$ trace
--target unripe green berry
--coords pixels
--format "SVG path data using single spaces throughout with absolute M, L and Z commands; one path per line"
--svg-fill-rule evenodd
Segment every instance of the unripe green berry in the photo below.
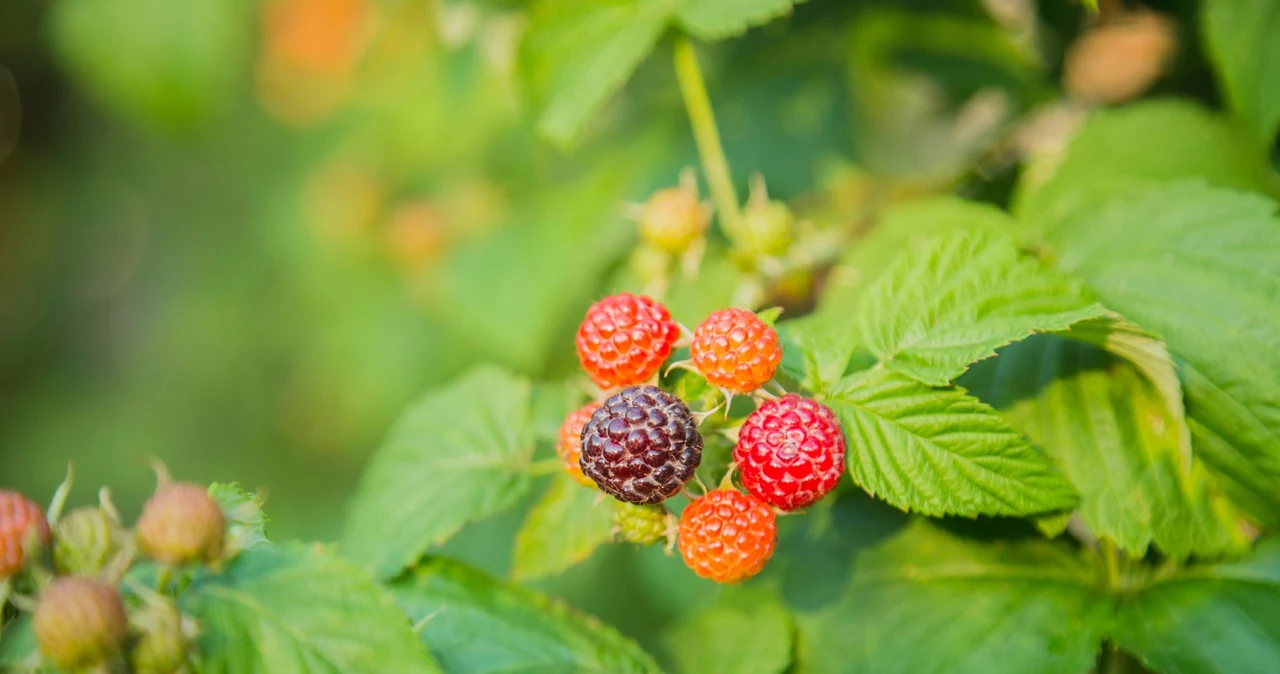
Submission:
M 668 512 L 662 504 L 637 505 L 618 501 L 614 506 L 613 519 L 617 532 L 624 541 L 644 545 L 651 545 L 664 539 L 668 531 Z
M 56 578 L 41 594 L 34 617 L 34 633 L 39 650 L 46 660 L 63 670 L 75 671 L 100 665 L 119 653 L 126 637 L 128 625 L 123 602 L 114 587 L 94 580 L 71 576 Z
M 677 254 L 685 252 L 707 229 L 710 217 L 708 210 L 700 201 L 695 191 L 686 187 L 677 187 L 656 191 L 643 206 L 637 219 L 641 236 L 646 242 L 668 253 Z
M 69 513 L 58 521 L 54 535 L 53 556 L 55 565 L 58 571 L 65 574 L 84 576 L 96 576 L 105 568 L 118 551 L 118 534 L 116 526 L 104 511 L 98 508 L 79 508 Z
M 160 487 L 144 507 L 136 531 L 139 547 L 145 555 L 161 563 L 177 565 L 198 561 L 213 562 L 221 556 L 225 545 L 226 519 L 220 507 L 203 486 L 189 483 L 175 483 Z
M 188 650 L 188 641 L 183 629 L 182 615 L 174 604 L 166 602 L 145 608 L 135 621 L 135 628 L 139 633 L 130 656 L 135 674 L 173 674 L 187 662 Z
M 769 200 L 760 200 L 749 203 L 743 214 L 743 217 L 747 232 L 747 241 L 743 242 L 748 252 L 759 256 L 776 257 L 785 253 L 793 242 L 795 218 L 789 207 L 784 202 Z

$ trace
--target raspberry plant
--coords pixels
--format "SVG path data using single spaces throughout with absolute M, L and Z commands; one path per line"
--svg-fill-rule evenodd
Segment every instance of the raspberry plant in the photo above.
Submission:
M 496 357 L 423 396 L 395 425 L 372 458 L 333 542 L 269 541 L 260 498 L 233 485 L 162 484 L 135 523 L 125 522 L 107 496 L 62 515 L 70 484 L 56 491 L 46 513 L 27 496 L 0 490 L 0 670 L 166 672 L 731 672 L 737 674 L 880 672 L 1274 672 L 1280 664 L 1280 225 L 1274 155 L 1280 116 L 1280 5 L 1206 0 L 1195 20 L 1225 109 L 1176 98 L 1137 100 L 1154 85 L 1180 92 L 1175 60 L 1177 34 L 1168 16 L 1096 1 L 1062 62 L 1060 93 L 1048 80 L 1035 7 L 1024 3 L 831 3 L 782 0 L 537 0 L 529 9 L 517 59 L 540 135 L 566 150 L 598 133 L 635 134 L 618 152 L 591 152 L 595 177 L 551 195 L 534 190 L 535 225 L 495 245 L 497 265 L 456 265 L 433 299 Z M 416 271 L 461 238 L 429 202 L 398 206 L 388 236 L 399 265 Z M 828 162 L 803 139 L 841 106 L 855 110 L 863 167 Z M 616 95 L 634 75 L 631 99 L 677 90 L 698 156 L 689 168 L 651 102 L 630 106 Z M 816 102 L 803 87 L 834 31 L 850 100 Z M 457 559 L 481 557 L 469 535 L 486 528 L 510 533 L 510 578 L 500 579 Z M 917 71 L 941 60 L 1000 74 L 1003 87 L 926 80 Z M 732 121 L 755 103 L 791 135 L 763 155 L 764 134 Z M 568 577 L 576 604 L 610 609 L 618 629 L 534 588 Z M 786 80 L 788 96 L 730 96 L 741 81 Z M 562 224 L 562 213 L 579 200 L 599 206 L 591 222 Z M 356 190 L 379 204 L 383 188 L 357 170 Z M 70 14 L 61 31 L 96 30 L 99 23 Z M 655 637 L 631 612 L 663 617 Z M 288 66 L 289 50 L 277 49 L 266 75 Z M 624 607 L 592 600 L 621 586 Z M 815 165 L 776 167 L 791 151 Z M 61 3 L 58 12 L 93 11 L 88 3 Z M 731 114 L 711 105 L 726 90 Z M 1040 13 L 1077 11 L 1058 1 Z

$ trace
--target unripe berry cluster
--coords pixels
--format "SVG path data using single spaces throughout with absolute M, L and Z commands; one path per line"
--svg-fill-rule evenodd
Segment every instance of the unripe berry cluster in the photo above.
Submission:
M 195 563 L 221 564 L 225 557 L 227 521 L 220 506 L 204 486 L 186 483 L 169 483 L 166 476 L 144 508 L 133 532 L 126 531 L 105 493 L 100 508 L 77 508 L 59 519 L 53 510 L 50 518 L 58 520 L 52 530 L 41 508 L 19 493 L 0 490 L 0 581 L 21 581 L 21 587 L 34 587 L 32 625 L 35 643 L 44 662 L 64 671 L 124 671 L 126 658 L 129 671 L 145 674 L 173 674 L 187 665 L 190 636 L 176 605 L 158 593 L 138 598 L 142 605 L 127 608 L 117 587 L 138 553 L 167 569 Z M 54 572 L 45 569 L 45 550 L 51 550 Z
M 682 559 L 699 575 L 723 583 L 736 583 L 761 572 L 776 547 L 776 515 L 810 506 L 834 489 L 844 471 L 845 439 L 836 415 L 822 404 L 793 393 L 778 397 L 766 391 L 783 357 L 777 330 L 752 312 L 734 308 L 714 312 L 691 332 L 676 323 L 666 307 L 651 298 L 626 293 L 602 299 L 589 308 L 576 336 L 581 365 L 602 392 L 600 398 L 568 414 L 560 430 L 557 449 L 565 471 L 580 483 L 595 487 L 618 500 L 614 510 L 615 534 L 624 541 L 649 545 L 668 538 L 676 529 Z M 662 503 L 685 490 L 701 463 L 704 440 L 699 431 L 700 421 L 718 408 L 695 413 L 684 400 L 658 386 L 661 369 L 674 350 L 686 344 L 690 350 L 690 360 L 670 365 L 693 370 L 727 397 L 746 393 L 757 399 L 757 407 L 742 423 L 734 453 L 735 468 L 746 493 L 734 488 L 732 468 L 719 487 L 692 501 L 677 520 Z

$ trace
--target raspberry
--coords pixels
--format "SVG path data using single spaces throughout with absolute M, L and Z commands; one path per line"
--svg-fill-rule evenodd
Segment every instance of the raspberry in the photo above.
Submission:
M 712 385 L 738 393 L 750 393 L 769 381 L 781 361 L 782 354 L 776 331 L 749 311 L 733 308 L 728 308 L 712 314 L 695 329 L 691 350 L 693 363 Z
M 604 389 L 641 384 L 657 373 L 662 364 L 670 354 L 680 330 L 665 306 L 647 297 L 623 293 L 602 299 L 589 308 L 576 336 L 576 345 L 582 365 L 595 383 Z
M 225 540 L 226 520 L 218 504 L 201 485 L 188 483 L 176 483 L 160 487 L 146 504 L 137 525 L 136 534 L 140 548 L 144 554 L 161 563 L 179 565 L 199 560 L 213 561 L 221 556 Z
M 123 603 L 118 593 L 112 586 L 87 578 L 64 576 L 53 581 L 41 594 L 34 617 L 34 632 L 38 647 L 44 658 L 63 670 L 77 671 L 99 665 L 118 654 L 127 635 L 127 621 Z
M 601 407 L 600 403 L 592 402 L 570 413 L 563 422 L 556 447 L 565 471 L 576 481 L 585 486 L 593 487 L 595 483 L 584 474 L 580 466 L 580 460 L 582 449 L 582 434 L 583 428 L 595 411 Z
M 54 537 L 53 554 L 55 567 L 64 574 L 94 576 L 104 569 L 115 555 L 118 548 L 116 543 L 115 525 L 100 508 L 79 508 L 69 513 L 58 521 Z
M 722 583 L 737 583 L 761 572 L 776 547 L 776 516 L 769 507 L 755 498 L 732 489 L 723 488 L 708 492 L 705 496 L 690 503 L 683 513 L 679 529 L 678 547 L 686 563 L 697 575 Z
M 607 399 L 601 408 L 595 411 L 582 432 L 581 468 L 601 489 L 622 501 L 637 504 L 658 503 L 677 493 L 692 476 L 701 459 L 703 440 L 687 406 L 678 398 L 655 387 L 646 385 L 629 387 Z
M 183 628 L 182 616 L 176 606 L 166 601 L 147 608 L 136 617 L 135 626 L 139 633 L 131 653 L 131 660 L 135 674 L 175 674 L 187 661 L 188 644 Z
M 734 456 L 743 484 L 753 496 L 782 510 L 789 511 L 805 507 L 819 500 L 835 487 L 844 471 L 845 442 L 841 428 L 833 412 L 822 404 L 795 394 L 788 394 L 779 399 L 767 401 L 749 415 L 740 430 Z
M 613 513 L 613 519 L 617 532 L 625 541 L 642 545 L 651 545 L 663 539 L 667 535 L 668 512 L 665 506 L 658 504 L 638 505 L 616 501 Z
M 0 580 L 10 577 L 22 569 L 24 560 L 24 549 L 31 531 L 35 526 L 40 540 L 47 544 L 51 535 L 48 524 L 41 509 L 33 502 L 17 492 L 0 490 Z
M 678 254 L 687 250 L 705 231 L 709 223 L 710 214 L 700 201 L 695 190 L 687 186 L 658 190 L 643 206 L 637 217 L 641 237 L 647 242 L 669 253 Z

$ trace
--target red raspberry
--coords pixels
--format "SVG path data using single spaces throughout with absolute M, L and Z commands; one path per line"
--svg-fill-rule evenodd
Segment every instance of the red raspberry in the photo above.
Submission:
M 693 363 L 712 385 L 738 393 L 750 393 L 769 381 L 781 362 L 782 354 L 776 331 L 751 312 L 734 308 L 728 308 L 712 314 L 695 329 L 691 350 Z
M 594 487 L 595 483 L 583 473 L 580 464 L 580 460 L 582 449 L 582 431 L 594 412 L 601 407 L 600 403 L 592 402 L 570 413 L 563 422 L 559 434 L 556 450 L 562 462 L 564 470 L 577 482 L 589 487 Z
M 732 489 L 716 489 L 689 504 L 682 516 L 679 529 L 678 546 L 686 563 L 697 575 L 722 583 L 736 583 L 755 575 L 762 570 L 773 553 L 776 545 L 776 515 L 767 505 L 752 497 Z
M 840 425 L 832 411 L 820 403 L 793 393 L 776 400 L 767 401 L 749 415 L 740 430 L 734 456 L 743 484 L 753 496 L 786 512 L 810 505 L 823 497 L 837 485 L 845 467 L 845 441 Z
M 176 483 L 160 487 L 145 505 L 136 527 L 136 535 L 140 548 L 145 555 L 161 563 L 177 565 L 197 561 L 213 561 L 221 556 L 225 542 L 226 520 L 220 507 L 203 486 L 189 483 Z
M 604 389 L 642 384 L 656 373 L 670 354 L 680 329 L 664 305 L 644 296 L 623 293 L 602 299 L 589 308 L 576 336 L 577 349 L 582 365 L 595 383 Z
M 128 624 L 123 603 L 117 591 L 111 586 L 95 580 L 72 576 L 65 576 L 56 579 L 41 593 L 33 621 L 35 637 L 40 652 L 47 660 L 63 670 L 80 671 L 101 665 L 119 653 L 127 635 Z
M 47 544 L 50 538 L 50 528 L 40 507 L 19 493 L 0 489 L 0 580 L 10 577 L 23 568 L 24 547 L 32 527 L 36 527 L 41 541 Z
M 602 490 L 625 502 L 637 504 L 658 503 L 677 493 L 693 475 L 701 460 L 703 440 L 688 408 L 678 397 L 648 385 L 627 388 L 611 397 L 596 411 L 583 429 L 580 467 Z

